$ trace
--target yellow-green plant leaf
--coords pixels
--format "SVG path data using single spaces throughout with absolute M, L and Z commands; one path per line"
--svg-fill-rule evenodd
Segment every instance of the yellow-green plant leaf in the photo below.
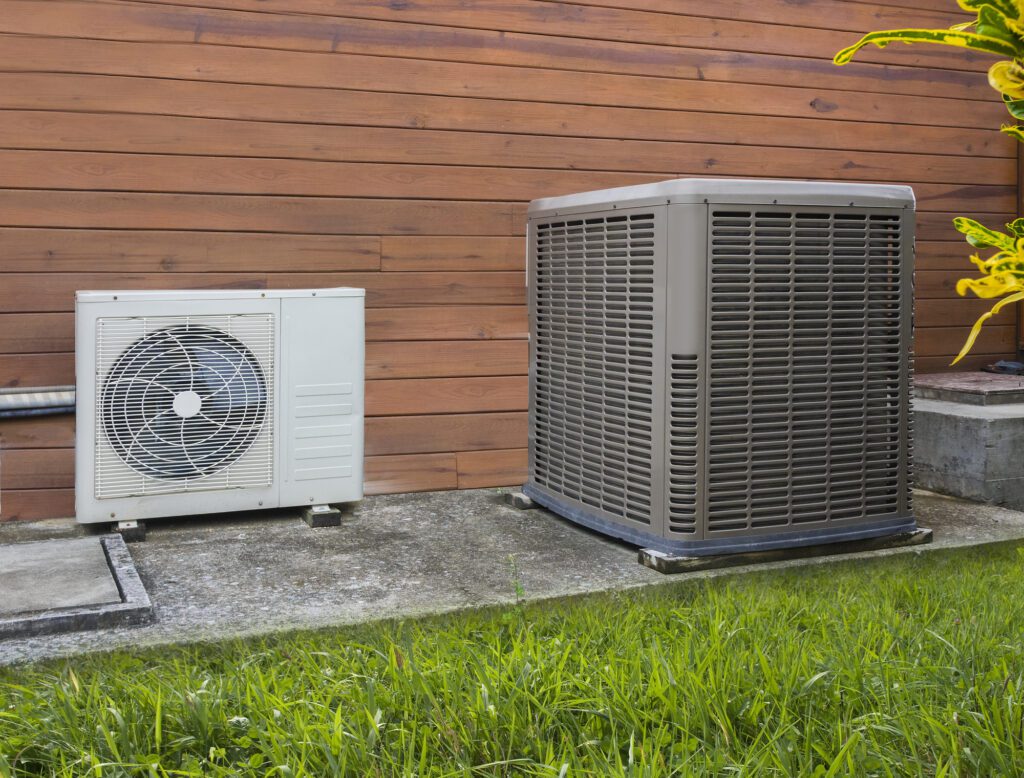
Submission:
M 956 217 L 953 223 L 955 228 L 966 236 L 968 243 L 977 248 L 993 247 L 1007 251 L 1015 251 L 1015 240 L 1010 236 L 995 230 L 988 228 L 976 221 L 965 217 Z
M 951 365 L 955 365 L 967 355 L 973 346 L 978 336 L 985 321 L 999 313 L 1002 308 L 1012 303 L 1024 300 L 1024 290 L 1011 295 L 999 301 L 987 312 L 982 315 L 975 323 L 963 347 Z
M 1001 96 L 1008 111 L 1014 118 L 1024 120 L 1024 100 L 1017 100 L 1006 95 Z
M 1020 18 L 1020 9 L 1017 4 L 1012 0 L 957 0 L 958 6 L 963 10 L 974 13 L 979 13 L 984 6 L 991 6 L 1007 17 L 1013 19 Z
M 1024 128 L 1018 125 L 1003 125 L 1001 128 L 1001 132 L 1008 135 L 1016 140 L 1020 142 L 1024 142 Z
M 1018 47 L 1006 41 L 997 38 L 984 36 L 976 33 L 937 29 L 905 29 L 901 30 L 881 31 L 869 33 L 861 38 L 857 43 L 838 52 L 833 59 L 836 65 L 846 65 L 860 49 L 870 44 L 883 47 L 891 42 L 898 41 L 908 43 L 919 42 L 949 45 L 1015 58 L 1018 54 Z
M 988 79 L 990 86 L 1004 95 L 1017 100 L 1024 100 L 1024 70 L 1015 61 L 1003 60 L 992 65 L 988 71 Z
M 1024 287 L 1021 280 L 1015 272 L 995 272 L 980 278 L 963 278 L 958 280 L 956 287 L 957 293 L 962 296 L 969 290 L 981 299 L 990 299 L 1014 292 Z
M 978 35 L 1003 41 L 1015 47 L 1019 51 L 1020 41 L 1019 37 L 1004 14 L 989 4 L 985 4 L 980 7 L 975 27 L 975 31 Z
M 1024 218 L 1018 218 L 1006 224 L 1008 232 L 1018 237 L 1024 237 Z
M 994 257 L 979 267 L 982 272 L 991 275 L 1013 274 L 1021 281 L 1020 286 L 1024 289 L 1024 259 L 1018 254 L 1014 255 L 1006 255 Z

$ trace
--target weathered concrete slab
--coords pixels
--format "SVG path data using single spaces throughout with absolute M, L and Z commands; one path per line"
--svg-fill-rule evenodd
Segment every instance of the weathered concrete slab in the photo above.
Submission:
M 981 371 L 927 374 L 915 377 L 915 395 L 920 398 L 937 400 L 974 405 L 995 405 L 1024 403 L 1024 376 L 1015 376 L 989 373 Z
M 915 481 L 920 487 L 945 494 L 1003 505 L 1017 509 L 1024 509 L 1024 403 L 980 405 L 919 398 L 914 401 L 915 425 Z
M 62 539 L 21 543 L 0 547 L 0 617 L 39 611 L 120 602 L 120 595 L 108 564 L 105 552 L 98 537 L 86 538 Z
M 32 638 L 0 640 L 0 662 L 6 663 L 128 646 L 225 638 L 295 628 L 312 628 L 394 617 L 406 617 L 516 601 L 518 587 L 529 600 L 679 581 L 682 576 L 705 577 L 758 569 L 828 563 L 850 555 L 788 561 L 667 577 L 637 563 L 637 547 L 609 540 L 543 510 L 521 511 L 505 505 L 495 490 L 482 490 L 369 497 L 339 528 L 313 530 L 304 525 L 299 511 L 212 517 L 169 523 L 151 521 L 147 542 L 131 545 L 131 553 L 153 602 L 156 618 L 151 624 L 130 629 L 121 627 Z M 1024 513 L 924 494 L 914 499 L 919 524 L 934 529 L 935 541 L 927 546 L 869 552 L 873 555 L 929 553 L 929 549 L 1024 538 Z M 48 534 L 74 536 L 84 531 L 69 521 L 0 524 L 0 542 L 37 539 Z
M 54 633 L 135 625 L 148 622 L 152 616 L 152 607 L 123 539 L 117 535 L 17 543 L 0 547 L 0 592 L 4 593 L 0 610 L 0 640 L 20 637 L 46 635 Z
M 675 574 L 784 561 L 843 554 L 858 553 L 926 544 L 933 540 L 933 530 L 920 528 L 913 532 L 907 532 L 851 541 L 712 556 L 677 556 L 654 549 L 643 548 L 639 550 L 638 561 L 650 568 L 666 574 Z

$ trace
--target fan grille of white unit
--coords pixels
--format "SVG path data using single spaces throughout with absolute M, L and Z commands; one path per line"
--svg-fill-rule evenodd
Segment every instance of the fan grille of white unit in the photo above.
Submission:
M 96 457 L 96 497 L 103 498 L 264 486 L 273 483 L 273 398 L 274 322 L 271 313 L 213 316 L 106 318 L 97 320 Z

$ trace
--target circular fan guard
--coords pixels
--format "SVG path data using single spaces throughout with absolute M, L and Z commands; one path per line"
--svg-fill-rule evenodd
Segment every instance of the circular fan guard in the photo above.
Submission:
M 200 478 L 220 472 L 243 456 L 257 438 L 266 420 L 269 401 L 266 377 L 256 356 L 236 337 L 213 328 L 186 324 L 158 330 L 139 338 L 117 358 L 103 381 L 100 399 L 101 426 L 112 448 L 130 469 L 153 478 L 173 480 Z

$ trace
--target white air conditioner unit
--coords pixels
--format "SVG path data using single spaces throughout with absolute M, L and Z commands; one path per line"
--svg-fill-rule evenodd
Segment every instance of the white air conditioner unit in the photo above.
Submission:
M 362 497 L 363 453 L 364 290 L 339 288 L 311 290 L 119 291 L 78 292 L 76 302 L 77 429 L 76 434 L 76 519 L 83 523 L 131 521 L 159 517 L 356 501 Z
M 529 209 L 529 290 L 531 324 L 529 497 L 565 517 L 623 539 L 672 554 L 705 555 L 858 539 L 914 530 L 910 483 L 914 197 L 908 187 L 783 181 L 684 179 L 533 201 Z

